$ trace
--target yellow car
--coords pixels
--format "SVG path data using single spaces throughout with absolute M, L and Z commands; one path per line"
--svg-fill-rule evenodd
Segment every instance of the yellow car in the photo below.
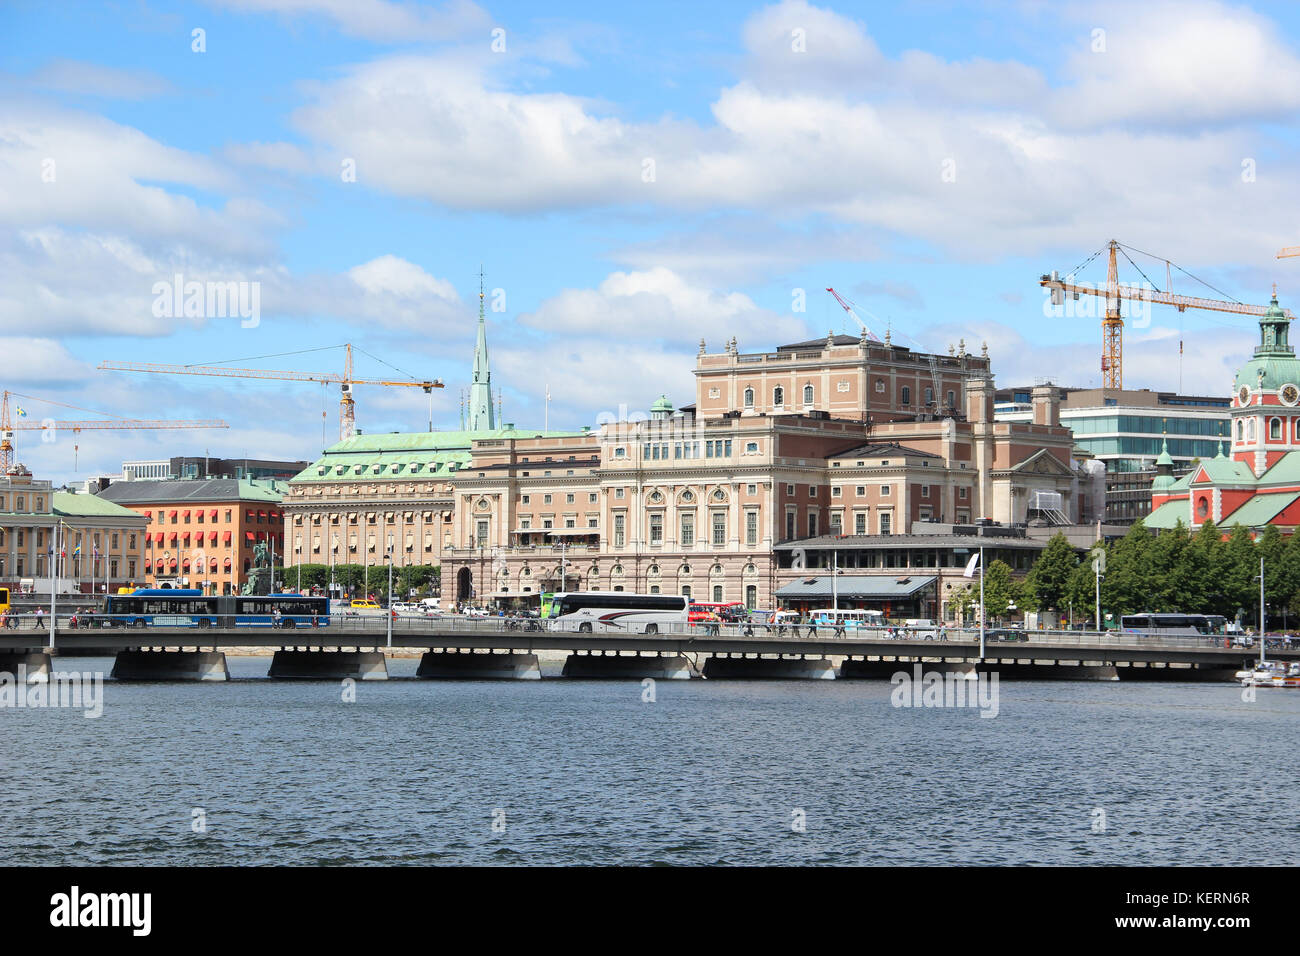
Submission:
M 378 611 L 382 610 L 377 602 L 369 600 L 352 600 L 349 607 L 354 610 L 371 610 Z

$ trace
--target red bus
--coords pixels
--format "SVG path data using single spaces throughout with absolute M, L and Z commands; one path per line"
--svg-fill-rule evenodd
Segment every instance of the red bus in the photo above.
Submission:
M 705 622 L 712 619 L 711 615 L 716 617 L 722 623 L 731 623 L 742 622 L 748 619 L 748 613 L 744 605 L 740 602 L 717 603 L 699 602 L 691 602 L 689 609 L 688 620 L 692 624 Z

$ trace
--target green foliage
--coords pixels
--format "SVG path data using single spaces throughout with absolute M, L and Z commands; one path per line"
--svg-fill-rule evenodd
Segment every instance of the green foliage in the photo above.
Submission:
M 1069 586 L 1071 577 L 1079 563 L 1077 554 L 1064 535 L 1058 532 L 1048 543 L 1030 571 L 1024 583 L 1023 592 L 1024 608 L 1028 610 L 1059 610 L 1067 604 L 1069 597 Z

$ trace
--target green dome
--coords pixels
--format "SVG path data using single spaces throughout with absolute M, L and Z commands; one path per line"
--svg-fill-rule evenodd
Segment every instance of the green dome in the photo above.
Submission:
M 1300 362 L 1288 340 L 1290 317 L 1280 306 L 1275 293 L 1267 310 L 1259 319 L 1260 331 L 1260 344 L 1255 348 L 1253 357 L 1237 370 L 1234 380 L 1234 394 L 1244 386 L 1252 390 L 1261 389 L 1274 391 L 1286 384 L 1300 384 Z
M 1154 478 L 1151 486 L 1153 492 L 1159 492 L 1168 490 L 1175 484 L 1175 480 L 1172 475 L 1159 475 Z
M 671 413 L 674 409 L 672 403 L 665 395 L 661 395 L 660 398 L 655 401 L 650 408 L 651 412 L 666 412 Z

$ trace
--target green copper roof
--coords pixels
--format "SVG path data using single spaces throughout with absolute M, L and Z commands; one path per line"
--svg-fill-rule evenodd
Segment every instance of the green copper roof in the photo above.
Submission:
M 321 457 L 293 478 L 293 482 L 330 480 L 337 481 L 424 479 L 435 476 L 444 477 L 468 465 L 471 460 L 471 443 L 476 440 L 527 439 L 537 437 L 581 437 L 583 432 L 530 430 L 511 428 L 499 428 L 487 430 L 405 433 L 363 434 L 331 445 Z
M 1258 479 L 1258 483 L 1262 486 L 1268 485 L 1300 483 L 1300 451 L 1293 451 L 1287 453 L 1280 459 Z
M 1186 491 L 1190 490 L 1191 482 L 1194 472 L 1188 472 L 1173 482 L 1167 489 L 1169 492 Z
M 1243 484 L 1252 485 L 1256 483 L 1256 479 L 1250 468 L 1243 463 L 1234 459 L 1222 459 L 1216 458 L 1208 461 L 1202 460 L 1198 468 L 1192 471 L 1193 476 L 1203 469 L 1211 482 L 1218 484 Z
M 650 410 L 653 412 L 672 412 L 674 409 L 672 402 L 666 396 L 662 394 L 652 405 Z
M 1181 500 L 1166 502 L 1142 519 L 1146 527 L 1165 530 L 1174 528 L 1180 519 L 1184 525 L 1190 525 L 1190 502 L 1186 498 Z
M 1223 527 L 1230 527 L 1235 524 L 1240 524 L 1248 528 L 1264 527 L 1279 513 L 1300 497 L 1300 492 L 1279 492 L 1255 495 L 1218 523 Z
M 64 492 L 53 492 L 53 505 L 54 513 L 66 517 L 99 517 L 144 519 L 143 515 L 98 496 L 89 494 L 76 494 Z
M 1167 448 L 1167 440 L 1162 438 L 1162 449 L 1160 454 L 1155 461 L 1156 466 L 1166 465 L 1172 467 L 1174 462 Z

